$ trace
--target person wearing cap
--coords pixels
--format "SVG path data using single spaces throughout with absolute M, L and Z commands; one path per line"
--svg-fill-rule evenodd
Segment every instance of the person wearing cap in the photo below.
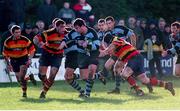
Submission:
M 15 72 L 15 73 L 17 80 L 21 86 L 23 93 L 22 97 L 27 97 L 27 80 L 25 78 L 26 72 L 28 67 L 31 63 L 31 60 L 34 55 L 35 49 L 35 48 L 32 42 L 26 37 L 22 35 L 21 34 L 21 30 L 20 26 L 17 25 L 13 25 L 11 28 L 11 36 L 10 36 L 6 39 L 4 43 L 3 54 L 4 57 L 8 66 L 8 69 L 11 71 Z

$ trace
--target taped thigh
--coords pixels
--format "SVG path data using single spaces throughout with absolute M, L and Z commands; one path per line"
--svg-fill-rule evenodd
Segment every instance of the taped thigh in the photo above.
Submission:
M 143 73 L 137 76 L 137 77 L 143 84 L 147 84 L 150 83 L 150 80 L 145 73 Z
M 129 67 L 125 67 L 122 72 L 121 75 L 122 77 L 127 78 L 133 74 L 133 70 Z
M 112 58 L 110 58 L 106 61 L 105 66 L 105 67 L 107 70 L 111 70 L 111 69 L 115 62 Z

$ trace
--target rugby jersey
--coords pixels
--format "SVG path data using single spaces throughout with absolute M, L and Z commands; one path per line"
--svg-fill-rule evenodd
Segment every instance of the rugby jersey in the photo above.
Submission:
M 88 29 L 86 34 L 79 36 L 79 38 L 77 39 L 82 40 L 87 40 L 88 42 L 88 50 L 90 51 L 94 51 L 99 50 L 100 42 L 98 38 L 98 36 L 95 30 L 89 27 L 87 27 Z M 78 45 L 78 49 L 79 47 L 78 51 L 81 53 L 86 53 L 87 52 L 87 48 L 83 48 L 83 47 Z
M 54 28 L 47 30 L 36 36 L 37 37 L 38 37 L 40 43 L 42 40 L 43 44 L 44 42 L 45 44 L 42 48 L 48 52 L 54 54 L 61 54 L 65 51 L 62 49 L 58 49 L 58 47 L 59 47 L 61 43 L 64 38 L 65 34 L 67 34 L 67 32 L 62 33 L 64 34 L 60 34 L 55 30 L 57 29 Z
M 130 37 L 132 34 L 133 36 L 133 31 L 130 29 L 124 26 L 115 26 L 113 30 L 111 32 L 113 36 L 117 36 L 117 37 L 125 39 L 125 40 L 129 38 L 127 37 Z
M 64 53 L 66 54 L 72 51 L 76 51 L 75 52 L 77 51 L 78 52 L 77 42 L 78 38 L 80 38 L 81 35 L 77 32 L 74 30 L 71 31 L 67 34 L 63 40 L 66 42 L 67 48 L 64 48 Z
M 129 37 L 130 37 L 134 34 L 132 30 L 124 26 L 115 26 L 114 29 L 106 31 L 105 36 L 104 34 L 103 41 L 105 42 L 109 45 L 113 38 L 112 39 L 112 35 L 117 37 L 120 38 L 121 38 L 125 40 L 129 41 Z
M 172 35 L 171 33 L 170 38 L 170 39 L 174 47 L 168 50 L 168 54 L 178 54 L 179 56 L 180 52 L 180 33 L 179 33 L 175 35 Z
M 35 52 L 35 48 L 32 42 L 26 37 L 21 35 L 20 37 L 15 39 L 13 36 L 8 37 L 5 41 L 4 44 L 3 55 L 7 57 L 14 58 L 19 58 L 25 56 L 29 55 L 27 54 L 33 54 L 31 53 Z
M 115 36 L 112 42 L 113 46 L 114 44 L 116 48 L 115 51 L 114 56 L 118 57 L 119 58 L 123 61 L 126 62 L 133 57 L 139 54 L 140 54 L 138 50 L 135 49 L 137 48 L 135 48 L 128 42 L 123 39 L 116 37 Z
M 104 36 L 106 32 L 107 31 L 100 31 L 96 34 L 98 35 L 98 39 L 101 41 L 102 41 Z

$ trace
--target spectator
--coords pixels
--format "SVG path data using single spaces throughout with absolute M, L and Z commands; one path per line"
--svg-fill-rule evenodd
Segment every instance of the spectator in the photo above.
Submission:
M 6 15 L 7 13 L 5 7 L 5 0 L 0 0 L 0 31 L 2 31 L 3 32 L 7 30 L 7 28 L 8 22 L 7 24 L 8 20 L 6 18 L 7 16 Z
M 165 27 L 166 23 L 165 19 L 161 18 L 160 18 L 158 22 L 158 27 L 161 32 L 163 32 Z
M 140 27 L 141 19 L 139 17 L 136 21 L 136 26 L 139 27 Z
M 148 38 L 147 35 L 148 31 L 147 33 L 147 23 L 146 19 L 142 19 L 140 23 L 140 27 L 143 33 L 144 40 L 146 40 Z
M 58 17 L 65 21 L 67 24 L 71 23 L 71 21 L 75 19 L 75 15 L 74 11 L 70 8 L 70 3 L 68 2 L 64 2 L 63 8 L 59 10 L 61 11 L 58 12 Z
M 165 19 L 161 18 L 160 18 L 158 22 L 158 28 L 160 32 L 161 36 L 162 44 L 163 42 L 163 47 L 165 50 L 171 48 L 172 46 L 170 40 L 168 35 L 167 37 L 167 33 L 165 31 L 166 22 Z
M 144 49 L 149 51 L 152 50 L 152 55 L 149 59 L 148 57 L 149 61 L 149 63 L 150 75 L 151 73 L 150 78 L 156 78 L 157 76 L 157 74 L 159 74 L 158 76 L 160 79 L 163 75 L 161 63 L 160 63 L 161 53 L 163 49 L 162 47 L 162 43 L 159 30 L 157 29 L 156 24 L 154 20 L 152 20 L 149 22 L 148 31 L 148 40 L 152 41 L 150 42 L 152 43 L 149 43 L 145 46 L 148 46 Z M 156 69 L 157 67 L 158 73 L 156 73 Z M 155 66 L 156 63 L 156 67 Z
M 10 33 L 11 27 L 15 24 L 13 23 L 12 23 L 8 25 L 8 30 L 1 34 L 3 35 L 0 37 L 0 54 L 2 54 L 4 43 L 4 42 L 7 38 L 11 36 L 11 31 Z
M 118 25 L 123 26 L 125 26 L 125 20 L 124 19 L 120 19 L 118 23 Z
M 39 34 L 39 29 L 37 25 L 35 25 L 32 27 L 32 31 L 34 34 L 35 35 Z
M 43 32 L 45 29 L 45 23 L 41 20 L 40 20 L 36 22 L 36 26 L 38 27 L 39 31 L 39 33 Z
M 164 30 L 164 38 L 168 39 L 167 40 L 165 45 L 167 46 L 164 46 L 164 48 L 165 50 L 173 47 L 172 46 L 172 45 L 170 41 L 169 37 L 171 33 L 171 29 L 170 25 L 166 24 Z
M 32 43 L 33 41 L 33 37 L 35 36 L 33 32 L 32 33 L 32 28 L 31 24 L 27 23 L 28 24 L 25 24 L 23 32 L 22 30 L 22 35 L 26 37 L 30 40 L 31 40 Z
M 24 25 L 25 16 L 26 6 L 26 0 L 6 0 L 6 8 L 8 9 L 6 9 L 8 13 L 8 18 L 9 16 L 10 23 L 13 23 L 18 24 L 22 29 Z
M 39 6 L 38 11 L 38 19 L 43 21 L 45 24 L 45 28 L 49 28 L 48 27 L 51 23 L 53 19 L 57 16 L 57 10 L 56 6 L 52 3 L 52 0 L 44 0 L 44 3 Z
M 93 14 L 92 13 L 92 9 L 91 5 L 86 2 L 86 0 L 78 0 L 80 1 L 76 4 L 75 4 L 73 8 L 75 12 L 77 18 L 81 18 L 87 22 L 91 27 L 94 25 L 94 20 L 95 18 Z
M 136 26 L 136 17 L 132 16 L 131 15 L 128 19 L 128 27 L 133 30 L 137 38 L 136 42 L 137 40 L 136 48 L 140 50 L 143 48 L 144 40 L 143 33 L 141 29 L 141 28 Z

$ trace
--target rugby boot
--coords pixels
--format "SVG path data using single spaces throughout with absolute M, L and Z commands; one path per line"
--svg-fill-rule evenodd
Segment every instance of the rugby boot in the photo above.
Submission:
M 165 84 L 165 89 L 169 91 L 170 91 L 173 96 L 175 95 L 175 91 L 173 87 L 173 83 L 172 82 L 168 82 L 166 83 Z

